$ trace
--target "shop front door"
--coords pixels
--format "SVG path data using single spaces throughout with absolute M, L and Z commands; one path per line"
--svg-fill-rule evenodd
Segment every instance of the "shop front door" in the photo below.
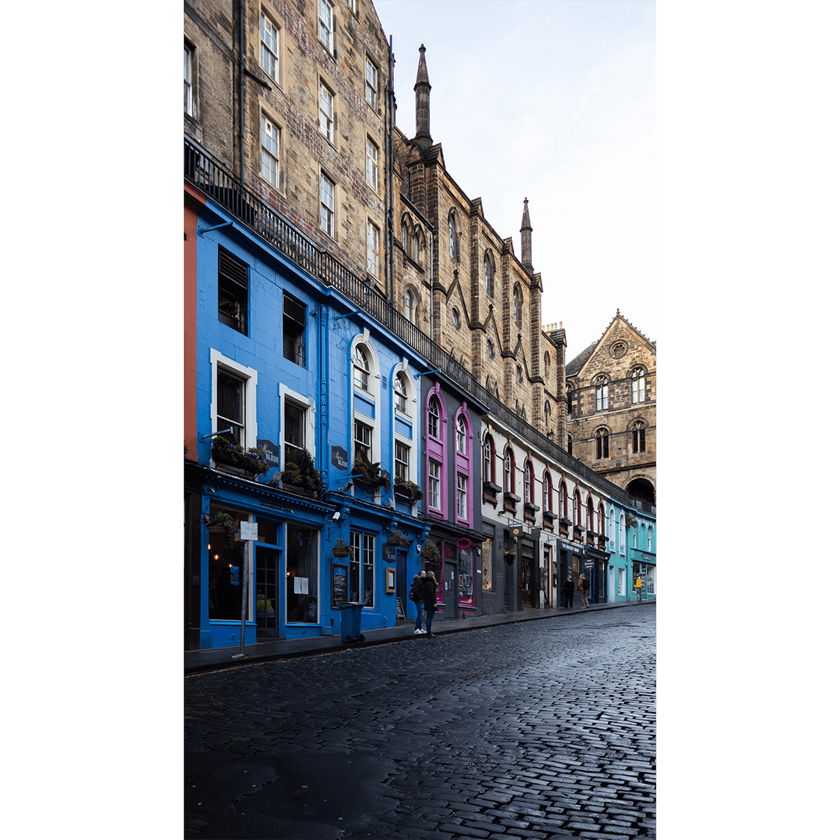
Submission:
M 519 567 L 519 584 L 518 588 L 519 602 L 519 609 L 532 609 L 539 606 L 539 580 L 537 576 L 537 572 L 534 540 L 526 537 L 520 537 L 519 542 L 520 546 Z
M 275 637 L 280 635 L 280 617 L 282 613 L 282 605 L 277 598 L 282 596 L 282 591 L 278 586 L 279 574 L 279 551 L 257 546 L 255 554 L 256 632 L 258 637 Z
M 444 564 L 444 619 L 449 620 L 458 618 L 458 589 L 457 564 L 448 560 Z

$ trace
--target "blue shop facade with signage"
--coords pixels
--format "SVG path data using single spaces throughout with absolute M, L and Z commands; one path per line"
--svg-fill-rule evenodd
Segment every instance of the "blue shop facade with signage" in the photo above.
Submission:
M 343 291 L 314 277 L 208 198 L 198 210 L 193 276 L 195 311 L 185 313 L 185 324 L 194 321 L 194 330 L 187 330 L 186 366 L 194 365 L 196 451 L 185 451 L 185 645 L 188 649 L 230 647 L 265 640 L 340 633 L 342 602 L 361 604 L 361 629 L 393 626 L 398 616 L 414 609 L 405 596 L 421 565 L 417 541 L 428 528 L 420 519 L 425 508 L 420 483 L 420 375 L 429 365 L 352 300 L 366 292 L 351 274 Z M 299 231 L 301 243 L 316 249 Z

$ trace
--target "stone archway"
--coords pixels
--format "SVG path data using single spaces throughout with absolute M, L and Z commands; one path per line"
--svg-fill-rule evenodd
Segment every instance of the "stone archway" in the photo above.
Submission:
M 653 484 L 646 478 L 634 478 L 627 486 L 626 490 L 632 497 L 651 504 L 655 504 L 655 489 Z

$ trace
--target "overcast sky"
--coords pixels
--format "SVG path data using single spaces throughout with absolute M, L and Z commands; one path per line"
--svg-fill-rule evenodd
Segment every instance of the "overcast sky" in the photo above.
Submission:
M 398 127 L 410 137 L 415 134 L 415 84 L 420 44 L 425 44 L 431 91 L 431 135 L 442 146 L 448 171 L 470 198 L 481 197 L 486 218 L 502 238 L 512 237 L 516 255 L 521 258 L 520 230 L 524 197 L 528 198 L 533 234 L 533 264 L 543 277 L 542 325 L 562 321 L 567 333 L 567 359 L 571 359 L 603 333 L 618 309 L 650 339 L 656 340 L 655 229 L 655 3 L 651 0 L 375 0 L 386 36 L 393 36 Z

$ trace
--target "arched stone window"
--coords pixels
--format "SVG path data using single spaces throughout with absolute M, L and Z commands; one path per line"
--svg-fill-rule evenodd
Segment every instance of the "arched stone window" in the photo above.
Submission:
M 524 478 L 524 500 L 530 503 L 533 503 L 533 473 L 530 461 L 525 463 Z
M 596 430 L 596 459 L 603 459 L 609 457 L 609 431 L 605 428 L 600 428 Z
M 595 382 L 595 400 L 596 404 L 595 407 L 596 411 L 604 410 L 608 410 L 609 405 L 608 380 L 606 376 L 599 376 Z
M 514 464 L 512 454 L 509 448 L 505 451 L 504 466 L 504 493 L 513 493 L 514 481 L 514 474 L 513 476 Z
M 403 221 L 401 230 L 402 236 L 402 245 L 404 250 L 407 255 L 408 253 L 408 227 L 407 222 Z
M 550 403 L 547 399 L 544 405 L 544 420 L 545 428 L 547 435 L 551 430 L 551 407 Z
M 594 508 L 593 503 L 591 497 L 587 500 L 587 515 L 586 524 L 587 530 L 594 531 Z
M 411 289 L 407 289 L 405 293 L 405 317 L 413 324 L 418 325 L 419 319 L 419 303 L 417 297 Z
M 605 515 L 603 503 L 599 504 L 598 517 L 598 533 L 604 535 L 605 535 Z
M 489 432 L 485 437 L 484 444 L 484 481 L 488 482 L 495 483 L 495 448 L 492 436 Z
M 521 326 L 522 318 L 522 305 L 523 303 L 522 292 L 518 283 L 514 288 L 513 297 L 513 319 L 516 326 Z
M 485 283 L 485 292 L 492 297 L 494 294 L 494 283 L 493 268 L 491 258 L 489 252 L 486 252 L 484 261 Z
M 450 212 L 448 223 L 449 237 L 449 250 L 451 258 L 457 261 L 457 235 L 454 212 Z
M 553 490 L 552 481 L 550 473 L 546 471 L 543 481 L 543 508 L 544 512 L 549 512 L 553 511 L 552 502 L 553 495 L 552 490 Z
M 575 490 L 573 501 L 573 523 L 576 525 L 582 525 L 582 515 L 580 494 L 579 491 Z
M 568 518 L 567 501 L 567 493 L 565 483 L 561 480 L 559 487 L 559 513 L 561 517 Z
M 354 355 L 354 385 L 360 389 L 366 391 L 370 391 L 369 385 L 370 363 L 366 349 L 360 345 L 357 344 Z
M 631 372 L 631 400 L 632 404 L 640 403 L 645 401 L 645 373 L 644 369 L 640 367 L 636 367 Z
M 632 445 L 632 453 L 638 453 L 645 452 L 645 425 L 643 421 L 639 420 L 633 423 L 631 427 Z
M 547 350 L 544 355 L 544 369 L 546 374 L 548 374 L 550 370 L 551 364 L 551 360 L 550 355 Z

